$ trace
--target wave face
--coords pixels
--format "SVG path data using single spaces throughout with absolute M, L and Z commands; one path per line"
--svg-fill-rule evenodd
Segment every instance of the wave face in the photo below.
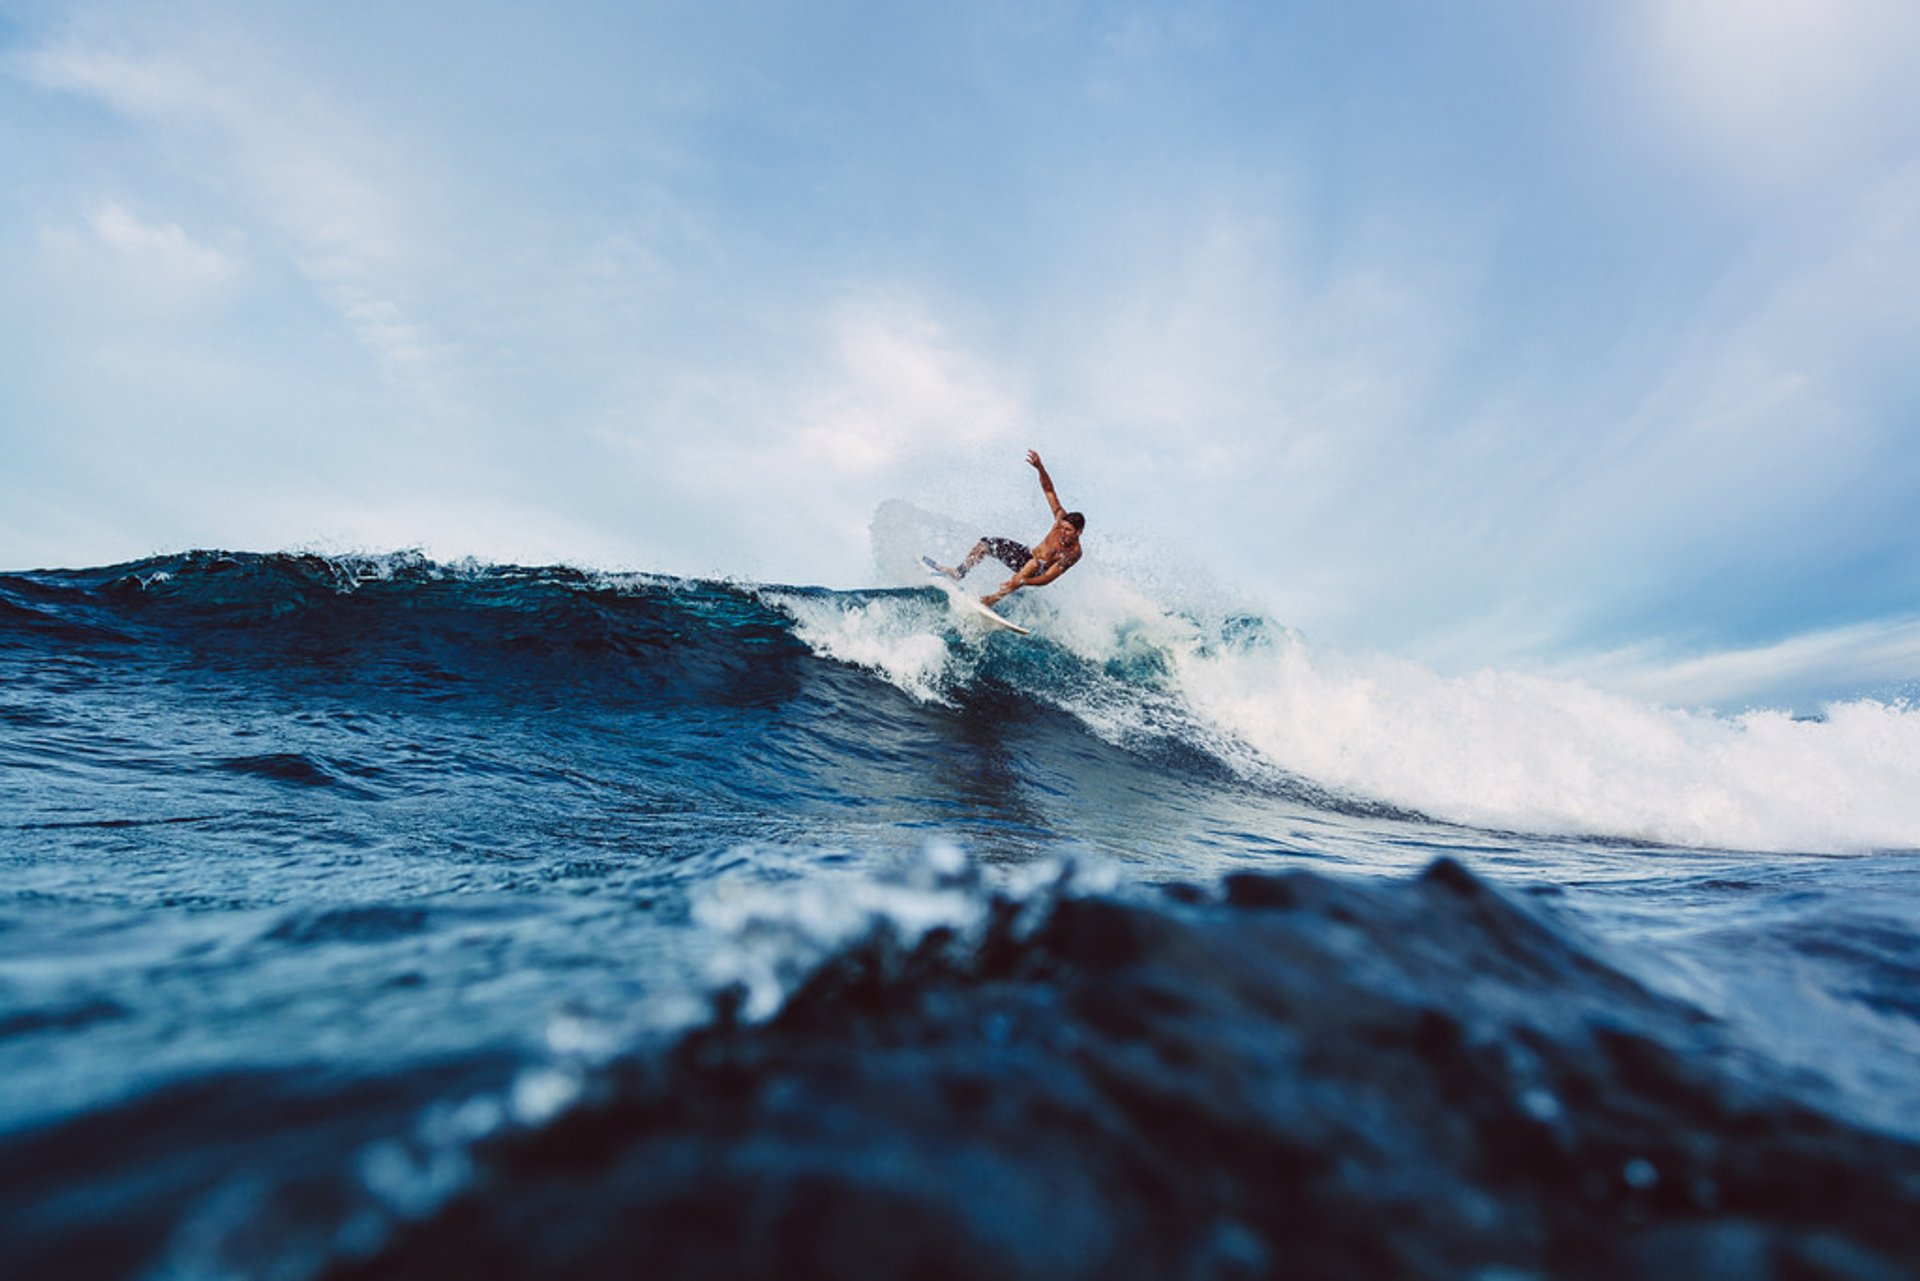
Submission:
M 1259 1129 L 1259 1098 L 1308 1087 L 1357 1127 L 1394 1073 L 1417 1072 L 1446 1039 L 1399 1042 L 1375 1080 L 1357 1053 L 1315 1087 L 1289 1051 L 1344 997 L 1330 979 L 1181 1031 L 1160 1016 L 1210 999 L 1226 959 L 1195 950 L 1216 931 L 1280 968 L 1315 948 L 1358 964 L 1400 946 L 1490 972 L 1540 938 L 1567 955 L 1493 1009 L 1450 982 L 1393 990 L 1456 1025 L 1474 1063 L 1591 1052 L 1577 1027 L 1535 1037 L 1598 970 L 1613 995 L 1648 984 L 1687 1016 L 1590 1003 L 1714 1086 L 1765 1060 L 1767 1109 L 1808 1109 L 1836 1132 L 1915 1142 L 1920 1038 L 1920 714 L 1897 704 L 1841 704 L 1819 721 L 1683 714 L 1568 684 L 1497 673 L 1449 679 L 1404 663 L 1331 654 L 1257 615 L 1161 604 L 1095 568 L 1008 603 L 1033 638 L 974 631 L 931 586 L 854 592 L 375 557 L 199 552 L 98 569 L 0 575 L 0 1215 L 0 1232 L 41 1275 L 307 1275 L 364 1265 L 403 1274 L 503 1180 L 543 1205 L 588 1177 L 572 1150 L 543 1187 L 520 1186 L 581 1105 L 658 1108 L 653 1083 L 682 1072 L 728 1143 L 777 1143 L 787 1119 L 721 1107 L 727 1080 L 778 1083 L 803 1060 L 831 1076 L 883 1071 L 860 1001 L 950 1004 L 929 1053 L 953 1091 L 1000 1090 L 1038 1064 L 1037 1116 L 1083 1087 L 1131 1091 L 1089 1122 L 1197 1180 L 1210 1158 L 1155 1129 L 1151 1074 L 1128 1083 L 1025 1057 L 1020 1009 L 1052 1009 L 1065 1040 L 1184 1057 L 1242 1035 L 1247 1089 L 1206 1125 Z M 1544 917 L 1474 889 L 1472 916 L 1334 888 L 1308 891 L 1327 911 L 1293 944 L 1225 909 L 1280 866 L 1397 886 L 1437 860 L 1556 911 Z M 912 1105 L 897 1148 L 855 1125 L 835 1161 L 929 1179 L 906 1201 L 927 1242 L 960 1241 L 999 1212 L 939 1193 L 929 1153 L 963 1119 Z M 1060 867 L 1080 868 L 1068 916 L 1107 904 L 1171 948 L 1140 986 L 1047 987 L 1098 959 L 1051 942 Z M 1282 1247 L 1270 1224 L 1247 1221 L 1259 1180 L 1139 1255 L 1205 1275 L 1259 1275 Z M 1443 1110 L 1403 1117 L 1432 1179 L 1398 1191 L 1384 1174 L 1351 1212 L 1420 1199 L 1450 1178 L 1498 1202 L 1513 1186 L 1473 1181 L 1487 1151 L 1446 1141 Z M 1014 1122 L 977 1159 L 1035 1186 L 1070 1166 L 1092 1187 L 1138 1174 L 1073 1165 L 1077 1140 L 1026 1149 Z M 1615 1161 L 1598 1215 L 1648 1199 L 1638 1155 L 1598 1142 L 1567 1169 Z M 755 1032 L 809 1009 L 843 1031 L 846 1058 Z M 1792 1260 L 1809 1247 L 1790 1232 L 1687 1245 Z M 992 1256 L 1050 1260 L 1044 1226 L 1007 1223 Z M 1444 1247 L 1491 1268 L 1559 1258 L 1447 1237 Z M 1796 1225 L 1880 1252 L 1883 1235 L 1843 1216 Z M 1663 1121 L 1706 1146 L 1732 1141 L 1699 1109 L 1676 1108 Z M 875 939 L 932 939 L 946 969 L 925 973 Z M 1584 1085 L 1596 1107 L 1650 1085 L 1605 1077 Z M 780 1192 L 844 1207 L 845 1182 Z M 1836 1163 L 1893 1159 L 1847 1137 Z M 1043 985 L 1022 996 L 994 987 L 1016 969 Z M 1287 1136 L 1254 1161 L 1308 1160 Z M 1738 1169 L 1700 1160 L 1716 1187 Z M 730 1076 L 735 1053 L 769 1070 Z

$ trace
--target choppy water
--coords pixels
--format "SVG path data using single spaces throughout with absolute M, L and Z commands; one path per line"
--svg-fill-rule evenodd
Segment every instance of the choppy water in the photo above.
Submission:
M 1169 610 L 1118 579 L 1011 601 L 1033 638 L 975 632 L 929 587 L 843 592 L 377 558 L 197 553 L 102 569 L 0 575 L 0 1230 L 28 1275 L 413 1275 L 437 1258 L 504 1274 L 1149 1275 L 1604 1273 L 1663 1259 L 1682 1276 L 1920 1268 L 1920 714 L 1874 701 L 1835 706 L 1820 720 L 1673 712 L 1564 683 L 1330 655 L 1257 615 Z

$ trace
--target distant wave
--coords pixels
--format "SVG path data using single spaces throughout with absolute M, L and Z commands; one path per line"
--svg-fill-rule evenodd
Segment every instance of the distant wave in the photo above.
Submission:
M 725 705 L 779 698 L 809 663 L 876 678 L 932 709 L 1001 700 L 1067 714 L 1104 741 L 1135 751 L 1201 754 L 1261 786 L 1334 808 L 1384 806 L 1485 829 L 1627 838 L 1687 846 L 1839 852 L 1920 846 L 1920 712 L 1903 704 L 1859 700 L 1832 706 L 1816 721 L 1763 710 L 1732 717 L 1670 709 L 1565 681 L 1491 671 L 1453 678 L 1402 660 L 1333 654 L 1259 615 L 1171 610 L 1122 579 L 1084 571 L 1069 589 L 1018 595 L 1007 608 L 1036 630 L 1032 639 L 984 634 L 950 612 L 937 589 L 915 586 L 850 592 L 577 570 L 435 563 L 415 554 L 351 557 L 201 551 L 103 568 L 0 576 L 0 645 L 172 647 L 201 661 L 270 676 L 283 663 L 329 665 L 429 697 L 660 699 Z M 847 687 L 844 713 L 859 716 L 867 695 Z

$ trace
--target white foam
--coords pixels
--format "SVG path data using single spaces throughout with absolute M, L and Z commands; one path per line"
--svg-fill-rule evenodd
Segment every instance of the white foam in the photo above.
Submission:
M 840 595 L 807 595 L 767 591 L 761 599 L 795 619 L 795 635 L 817 654 L 872 671 L 922 702 L 941 702 L 947 681 L 966 678 L 965 659 L 954 655 L 939 631 L 945 612 L 933 603 L 895 596 L 863 601 Z
M 1066 853 L 1010 868 L 989 869 L 955 846 L 935 841 L 888 869 L 848 873 L 823 870 L 814 851 L 789 852 L 803 872 L 788 874 L 778 851 L 742 848 L 737 871 L 702 882 L 695 892 L 691 916 L 718 940 L 706 977 L 713 990 L 735 989 L 744 997 L 734 1013 L 751 1021 L 772 1017 L 798 986 L 827 959 L 860 942 L 874 947 L 867 961 L 884 967 L 902 963 L 937 930 L 950 936 L 945 942 L 964 955 L 977 949 L 991 929 L 1020 937 L 1043 921 L 1059 901 L 1085 895 L 1114 893 L 1122 884 L 1119 867 L 1100 858 Z
M 1491 670 L 1453 677 L 1405 660 L 1333 652 L 1261 617 L 1199 574 L 1167 571 L 1152 555 L 1091 542 L 1088 562 L 1046 590 L 1021 592 L 1012 611 L 1045 643 L 1067 650 L 1107 678 L 1032 689 L 1122 746 L 1141 735 L 1175 734 L 1259 779 L 1280 771 L 1345 794 L 1415 810 L 1440 820 L 1499 830 L 1620 837 L 1684 846 L 1837 853 L 1920 848 L 1920 707 L 1863 699 L 1826 705 L 1818 721 L 1766 709 L 1732 716 L 1684 710 L 1570 679 Z M 874 522 L 875 561 L 883 573 L 900 573 L 914 544 L 951 532 L 938 516 L 887 503 Z
M 1781 712 L 1755 711 L 1732 718 L 1678 710 L 1603 692 L 1577 682 L 1490 671 L 1448 678 L 1412 663 L 1317 654 L 1295 637 L 1262 652 L 1179 658 L 1182 692 L 1201 716 L 1237 736 L 1271 762 L 1322 784 L 1477 826 L 1528 831 L 1626 836 L 1682 845 L 1835 852 L 1920 846 L 1920 713 L 1898 705 L 1860 702 L 1831 706 L 1824 721 L 1799 721 Z
M 933 929 L 945 928 L 965 937 L 975 934 L 985 922 L 989 900 L 980 892 L 977 869 L 953 848 L 935 845 L 893 877 L 831 876 L 768 883 L 738 876 L 718 879 L 702 887 L 693 904 L 693 919 L 726 942 L 712 957 L 707 980 L 717 988 L 738 985 L 746 995 L 740 1014 L 749 1019 L 770 1018 L 801 979 L 825 958 L 856 939 L 881 931 L 907 949 Z
M 1115 743 L 1143 734 L 1178 734 L 1259 779 L 1279 770 L 1341 793 L 1415 810 L 1438 819 L 1497 830 L 1623 837 L 1683 846 L 1837 853 L 1920 847 L 1920 708 L 1868 699 L 1829 704 L 1818 721 L 1766 709 L 1732 716 L 1682 710 L 1572 680 L 1490 670 L 1454 677 L 1390 656 L 1352 656 L 1314 646 L 1296 632 L 1243 612 L 1206 585 L 1169 584 L 1165 590 L 1184 599 L 1175 612 L 1126 579 L 1096 566 L 1025 604 L 1040 635 L 1117 677 L 1110 682 L 1039 692 Z

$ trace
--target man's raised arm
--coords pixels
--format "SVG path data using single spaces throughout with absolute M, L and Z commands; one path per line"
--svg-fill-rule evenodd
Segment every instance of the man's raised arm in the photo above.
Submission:
M 1057 496 L 1051 479 L 1037 451 L 1029 450 L 1027 460 L 1038 472 L 1041 486 L 1056 520 L 1066 515 L 1064 509 Z

